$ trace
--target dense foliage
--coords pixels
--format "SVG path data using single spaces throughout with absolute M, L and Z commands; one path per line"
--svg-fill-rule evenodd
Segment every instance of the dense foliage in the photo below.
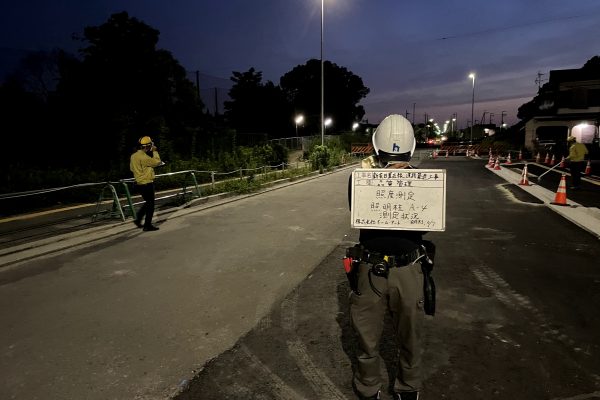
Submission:
M 17 71 L 0 86 L 0 108 L 3 112 L 2 129 L 5 146 L 11 150 L 5 154 L 5 164 L 0 179 L 0 192 L 8 192 L 66 185 L 82 182 L 99 182 L 129 177 L 129 158 L 139 137 L 148 135 L 153 138 L 166 165 L 160 173 L 182 168 L 205 170 L 227 171 L 261 165 L 276 165 L 287 160 L 287 151 L 280 146 L 267 145 L 265 139 L 291 136 L 295 134 L 293 118 L 297 112 L 306 112 L 307 127 L 302 132 L 306 135 L 320 132 L 316 116 L 319 96 L 313 93 L 320 83 L 320 75 L 316 73 L 315 59 L 295 68 L 281 78 L 282 86 L 262 81 L 262 73 L 252 68 L 246 72 L 232 72 L 233 84 L 224 116 L 208 114 L 198 95 L 197 88 L 186 76 L 186 71 L 169 51 L 158 48 L 159 31 L 124 12 L 113 14 L 104 24 L 84 28 L 77 40 L 82 43 L 77 57 L 60 50 L 33 53 L 24 59 Z M 364 115 L 364 109 L 356 104 L 369 93 L 361 79 L 342 67 L 326 61 L 325 70 L 328 75 L 326 90 L 326 111 L 336 115 L 336 123 L 328 133 L 345 129 Z M 261 139 L 253 142 L 254 146 L 241 147 L 248 134 Z

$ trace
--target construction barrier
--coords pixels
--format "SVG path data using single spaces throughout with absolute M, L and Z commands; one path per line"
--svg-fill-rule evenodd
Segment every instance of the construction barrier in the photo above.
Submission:
M 566 181 L 566 175 L 562 174 L 560 182 L 556 193 L 554 202 L 551 202 L 551 204 L 556 205 L 567 206 Z

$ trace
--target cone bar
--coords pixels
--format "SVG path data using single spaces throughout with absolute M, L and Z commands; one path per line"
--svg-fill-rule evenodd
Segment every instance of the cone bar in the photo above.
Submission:
M 562 174 L 560 182 L 556 193 L 554 202 L 551 202 L 551 204 L 556 205 L 567 206 L 566 183 L 566 175 Z

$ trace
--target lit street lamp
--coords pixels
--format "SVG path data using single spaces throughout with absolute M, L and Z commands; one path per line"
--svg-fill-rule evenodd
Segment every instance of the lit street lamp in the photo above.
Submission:
M 358 130 L 359 124 L 358 122 L 354 122 L 352 126 L 352 130 L 355 131 L 356 131 L 357 128 Z
M 324 0 L 321 0 L 321 44 L 320 48 L 321 78 L 321 145 L 324 146 L 324 132 L 325 128 L 324 113 L 324 78 L 323 55 L 323 36 L 324 14 Z
M 302 124 L 302 123 L 304 120 L 304 116 L 302 115 L 297 115 L 294 121 L 295 123 L 296 132 L 296 136 L 298 136 L 298 125 Z
M 323 125 L 323 130 L 327 127 L 331 126 L 333 122 L 331 118 L 329 118 L 329 117 L 325 119 Z
M 473 135 L 474 115 L 474 103 L 475 83 L 475 73 L 471 73 L 468 77 L 472 79 L 472 104 L 471 121 L 470 140 L 470 144 L 472 144 Z

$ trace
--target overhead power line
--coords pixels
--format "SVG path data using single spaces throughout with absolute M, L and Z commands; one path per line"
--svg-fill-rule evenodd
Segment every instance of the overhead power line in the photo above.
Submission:
M 473 36 L 481 35 L 515 29 L 554 22 L 580 18 L 584 17 L 588 17 L 592 15 L 598 14 L 599 12 L 582 15 L 566 16 L 558 17 L 536 21 L 520 24 L 501 27 L 492 28 L 484 30 L 478 31 L 470 32 L 437 38 L 436 40 L 445 40 Z

